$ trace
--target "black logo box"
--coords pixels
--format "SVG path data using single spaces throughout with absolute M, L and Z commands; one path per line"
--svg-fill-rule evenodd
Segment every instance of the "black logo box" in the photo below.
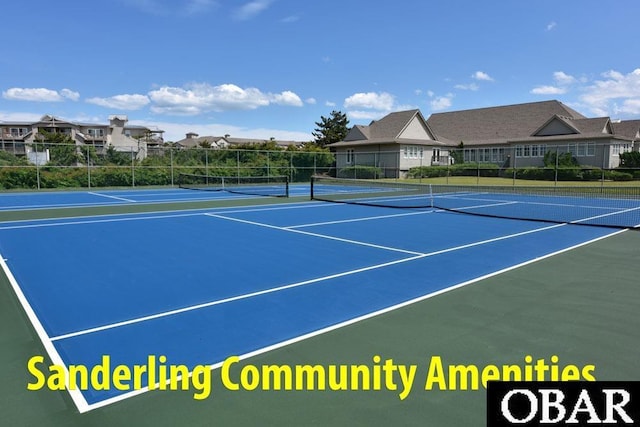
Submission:
M 640 426 L 640 381 L 604 381 L 586 382 L 582 381 L 562 382 L 510 382 L 490 381 L 487 385 L 487 427 L 552 425 L 561 426 L 624 425 Z M 549 419 L 554 422 L 541 423 L 543 413 L 543 394 L 552 393 L 550 401 L 560 397 L 552 390 L 558 390 L 565 396 L 558 402 L 566 411 L 564 417 L 560 417 L 560 410 L 552 405 L 548 409 Z M 607 400 L 614 405 L 618 405 L 617 409 L 610 408 L 609 413 L 615 422 L 602 423 L 607 419 Z M 576 406 L 580 406 L 576 416 L 578 423 L 566 423 L 567 420 L 575 410 Z M 591 405 L 599 421 L 595 424 L 587 422 L 592 418 L 592 414 L 587 410 Z M 503 412 L 503 401 L 506 401 L 507 406 L 511 420 Z M 626 392 L 630 401 L 621 407 Z M 588 395 L 589 403 L 584 399 Z M 624 412 L 625 416 L 619 412 Z

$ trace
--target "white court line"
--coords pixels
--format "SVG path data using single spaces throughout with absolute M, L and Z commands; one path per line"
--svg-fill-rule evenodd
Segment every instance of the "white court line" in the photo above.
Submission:
M 281 227 L 268 224 L 234 218 L 216 214 L 206 213 L 204 215 L 216 218 L 253 225 L 256 226 L 284 231 L 332 240 L 363 246 L 372 247 L 378 249 L 388 250 L 390 251 L 413 255 L 422 255 L 422 253 L 418 252 L 401 249 L 379 245 L 363 242 L 315 233 Z
M 570 222 L 570 224 L 574 224 L 586 221 L 588 221 L 596 219 L 615 215 L 622 214 L 633 211 L 640 210 L 640 207 L 634 207 L 636 208 L 631 208 L 620 211 L 613 212 L 611 213 L 603 214 L 591 217 L 573 221 Z
M 308 202 L 294 202 L 281 205 L 246 205 L 247 209 L 239 209 L 236 207 L 210 207 L 190 209 L 164 210 L 147 212 L 107 214 L 83 216 L 75 216 L 56 218 L 47 218 L 24 220 L 1 221 L 0 224 L 13 224 L 30 223 L 24 225 L 8 226 L 4 227 L 0 225 L 0 230 L 19 228 L 34 228 L 64 225 L 89 224 L 94 223 L 139 220 L 146 220 L 158 218 L 189 216 L 196 216 L 200 215 L 205 211 L 221 211 L 225 213 L 234 213 L 268 211 L 313 208 L 334 208 L 343 205 L 326 203 Z M 66 222 L 54 222 L 39 224 L 46 221 L 68 221 Z M 167 214 L 171 212 L 186 212 L 183 214 Z M 103 220 L 87 219 L 90 218 L 105 218 L 109 218 Z
M 500 203 L 496 202 L 497 203 L 492 203 L 488 204 L 471 206 L 463 207 L 459 207 L 453 208 L 451 209 L 458 210 L 469 210 L 483 208 L 488 207 L 501 206 L 506 205 L 517 204 L 520 202 L 504 202 Z
M 157 219 L 176 218 L 202 215 L 202 213 L 193 213 L 173 214 L 146 216 L 140 216 L 125 218 L 116 218 L 100 219 L 77 221 L 59 222 L 40 224 L 12 225 L 4 227 L 0 225 L 0 230 L 9 230 L 16 229 L 35 228 L 54 227 L 61 226 L 78 225 L 119 222 Z M 132 215 L 130 214 L 122 214 L 125 215 Z
M 418 254 L 410 257 L 369 266 L 321 277 L 272 288 L 203 303 L 132 319 L 60 335 L 51 338 L 51 341 L 56 341 L 111 329 L 183 313 L 230 302 L 242 300 L 258 296 L 295 288 L 316 283 L 378 269 L 407 262 L 465 249 L 534 233 L 545 231 L 551 229 L 565 226 L 567 224 L 555 224 L 553 225 L 494 238 L 431 252 Z
M 345 223 L 365 221 L 382 219 L 393 218 L 408 216 L 429 214 L 435 212 L 435 210 L 430 210 L 428 211 L 411 212 L 409 213 L 393 214 L 359 218 L 351 219 L 329 221 L 323 222 L 303 224 L 284 227 L 281 228 L 285 229 L 293 229 L 326 225 L 340 224 Z
M 528 200 L 510 201 L 503 199 L 474 198 L 470 197 L 444 196 L 436 196 L 433 198 L 442 198 L 460 200 L 462 200 L 492 202 L 516 203 L 526 205 L 537 205 L 559 207 L 589 209 L 593 209 L 610 210 L 619 209 L 619 207 L 602 206 L 584 205 L 579 205 L 568 203 L 552 203 L 551 201 L 547 202 L 537 202 Z M 514 194 L 518 196 L 527 196 L 520 194 Z M 568 196 L 555 196 L 558 197 L 570 197 Z M 542 197 L 553 197 L 551 196 L 539 196 Z M 491 193 L 483 193 L 486 194 L 493 194 Z
M 135 200 L 124 198 L 116 196 L 108 195 L 96 192 L 88 192 L 88 194 L 104 197 L 122 201 L 134 203 L 137 203 L 137 201 Z
M 54 365 L 62 366 L 64 370 L 64 376 L 68 382 L 69 373 L 67 368 L 60 355 L 53 344 L 53 340 L 48 335 L 39 319 L 27 299 L 14 276 L 6 263 L 6 259 L 0 255 L 0 265 L 11 285 L 15 293 L 17 298 L 30 321 L 40 340 Z M 81 413 L 90 410 L 89 405 L 79 389 L 70 390 L 67 382 L 67 389 L 75 405 Z
M 543 260 L 621 233 L 627 230 L 621 230 L 542 256 L 481 276 L 451 286 L 441 290 L 435 291 L 413 299 L 384 308 L 326 327 L 246 353 L 237 356 L 240 360 L 244 360 L 281 348 L 346 327 L 353 324 L 391 312 L 467 286 L 478 282 Z M 110 405 L 144 393 L 149 390 L 148 386 L 137 390 L 133 390 L 114 397 L 109 398 L 90 405 L 85 404 L 82 408 L 75 403 L 81 413 Z M 222 367 L 223 361 L 209 365 L 213 370 Z

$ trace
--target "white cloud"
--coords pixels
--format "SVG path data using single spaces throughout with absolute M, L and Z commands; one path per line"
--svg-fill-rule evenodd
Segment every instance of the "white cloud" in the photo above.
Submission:
M 164 137 L 165 141 L 177 141 L 185 138 L 187 132 L 194 132 L 202 136 L 220 136 L 228 134 L 233 137 L 262 139 L 267 140 L 272 137 L 281 140 L 310 141 L 314 139 L 310 133 L 268 128 L 246 128 L 237 126 L 218 123 L 188 123 L 162 122 L 154 121 L 150 122 L 139 120 L 131 120 L 130 123 L 134 125 L 139 125 L 152 127 L 156 127 L 164 131 Z
M 279 94 L 270 94 L 269 98 L 271 102 L 275 104 L 289 106 L 294 106 L 298 107 L 303 106 L 303 102 L 299 96 L 293 92 L 289 91 L 285 91 Z
M 640 102 L 640 67 L 628 74 L 624 74 L 614 70 L 608 71 L 602 74 L 603 79 L 594 81 L 593 83 L 583 88 L 584 94 L 580 96 L 580 101 L 585 104 L 594 112 L 600 113 L 607 112 L 609 115 L 614 114 L 638 114 Z
M 546 85 L 548 86 L 540 86 L 536 87 L 530 91 L 530 93 L 538 95 L 555 95 L 562 94 L 566 93 L 566 89 L 561 87 L 551 86 Z
M 10 111 L 12 112 L 4 111 L 0 111 L 0 122 L 4 121 L 5 122 L 34 122 L 39 121 L 43 114 L 33 113 L 18 112 Z
M 21 101 L 46 102 L 60 102 L 64 100 L 65 96 L 57 91 L 44 88 L 10 88 L 3 92 L 3 98 L 8 100 Z M 67 89 L 63 89 L 63 93 L 67 95 L 70 99 L 76 96 L 80 95 Z
M 314 105 L 317 104 L 317 100 L 315 98 L 311 97 L 312 98 L 308 98 L 305 100 L 305 104 L 306 103 L 310 105 Z
M 330 107 L 335 107 L 337 104 L 334 102 L 330 101 L 326 101 L 325 104 L 325 106 Z
M 597 80 L 590 80 L 584 77 L 577 78 L 562 71 L 553 72 L 554 85 L 540 85 L 531 90 L 531 94 L 542 95 L 562 95 L 568 93 L 570 89 L 581 93 L 577 102 L 573 102 L 576 108 L 597 116 L 637 116 L 640 112 L 640 67 L 627 74 L 614 70 L 610 70 L 601 74 L 601 78 Z
M 551 21 L 546 27 L 546 31 L 550 31 L 557 27 L 557 23 L 555 21 Z
M 455 89 L 464 90 L 477 91 L 479 90 L 479 86 L 477 84 L 473 83 L 465 85 L 463 84 L 459 84 L 454 86 Z
M 368 92 L 366 93 L 356 93 L 345 99 L 344 106 L 348 110 L 347 113 L 351 119 L 377 119 L 394 111 L 398 111 L 417 108 L 411 105 L 397 104 L 395 96 L 386 92 Z
M 356 120 L 377 120 L 383 117 L 389 113 L 384 111 L 364 110 L 349 110 L 348 115 L 349 119 Z
M 79 92 L 74 91 L 65 88 L 60 91 L 60 95 L 63 97 L 68 99 L 72 101 L 78 101 L 80 97 L 80 96 Z
M 214 86 L 204 83 L 194 83 L 183 88 L 164 86 L 156 90 L 149 92 L 149 97 L 153 104 L 151 108 L 153 112 L 161 114 L 196 115 L 209 111 L 246 110 L 252 110 L 272 104 L 291 106 L 302 106 L 303 102 L 298 95 L 290 91 L 285 91 L 278 94 L 264 93 L 256 88 L 248 88 L 244 89 L 234 84 L 225 84 Z
M 149 104 L 150 102 L 149 98 L 145 95 L 133 94 L 125 94 L 121 95 L 116 95 L 111 97 L 105 98 L 94 97 L 85 100 L 87 101 L 85 102 L 108 108 L 122 110 L 137 110 L 142 108 Z
M 236 10 L 235 15 L 236 20 L 248 20 L 256 16 L 268 8 L 272 2 L 272 0 L 255 0 L 245 4 Z
M 378 93 L 372 92 L 366 93 L 357 93 L 345 99 L 344 106 L 349 109 L 354 108 L 372 109 L 374 110 L 391 111 L 395 103 L 395 99 L 393 95 L 385 92 Z
M 445 96 L 440 96 L 436 97 L 430 101 L 430 106 L 433 111 L 441 111 L 449 108 L 452 106 L 452 102 L 453 94 L 448 94 Z
M 483 81 L 493 81 L 495 80 L 486 73 L 482 71 L 476 71 L 471 77 L 476 80 Z
M 536 95 L 559 95 L 567 93 L 570 87 L 578 81 L 575 77 L 568 74 L 562 71 L 557 71 L 553 73 L 553 79 L 556 85 L 541 85 L 534 88 L 529 92 Z
M 558 85 L 568 85 L 572 84 L 576 82 L 576 78 L 561 71 L 558 71 L 553 73 L 554 79 Z

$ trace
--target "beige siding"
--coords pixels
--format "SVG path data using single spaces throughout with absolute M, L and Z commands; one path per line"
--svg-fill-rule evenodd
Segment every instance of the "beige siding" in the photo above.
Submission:
M 399 138 L 404 139 L 428 140 L 432 140 L 427 130 L 417 116 L 415 116 L 399 136 Z

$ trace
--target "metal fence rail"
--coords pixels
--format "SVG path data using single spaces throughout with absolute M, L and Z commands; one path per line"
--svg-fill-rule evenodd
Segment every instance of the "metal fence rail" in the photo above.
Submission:
M 548 146 L 472 147 L 468 148 L 431 150 L 427 147 L 409 149 L 401 148 L 391 151 L 340 151 L 287 149 L 279 150 L 261 150 L 248 147 L 240 149 L 149 147 L 142 151 L 137 147 L 106 148 L 102 146 L 39 143 L 25 146 L 23 151 L 17 151 L 9 144 L 0 149 L 0 189 L 84 188 L 150 186 L 175 186 L 180 172 L 216 176 L 287 176 L 291 182 L 309 182 L 312 175 L 324 175 L 341 178 L 374 179 L 456 182 L 464 178 L 467 183 L 486 184 L 489 180 L 497 178 L 515 183 L 521 180 L 549 182 L 584 181 L 604 183 L 608 181 L 640 181 L 640 170 L 632 167 L 619 167 L 619 157 L 625 150 L 607 145 L 583 144 Z

